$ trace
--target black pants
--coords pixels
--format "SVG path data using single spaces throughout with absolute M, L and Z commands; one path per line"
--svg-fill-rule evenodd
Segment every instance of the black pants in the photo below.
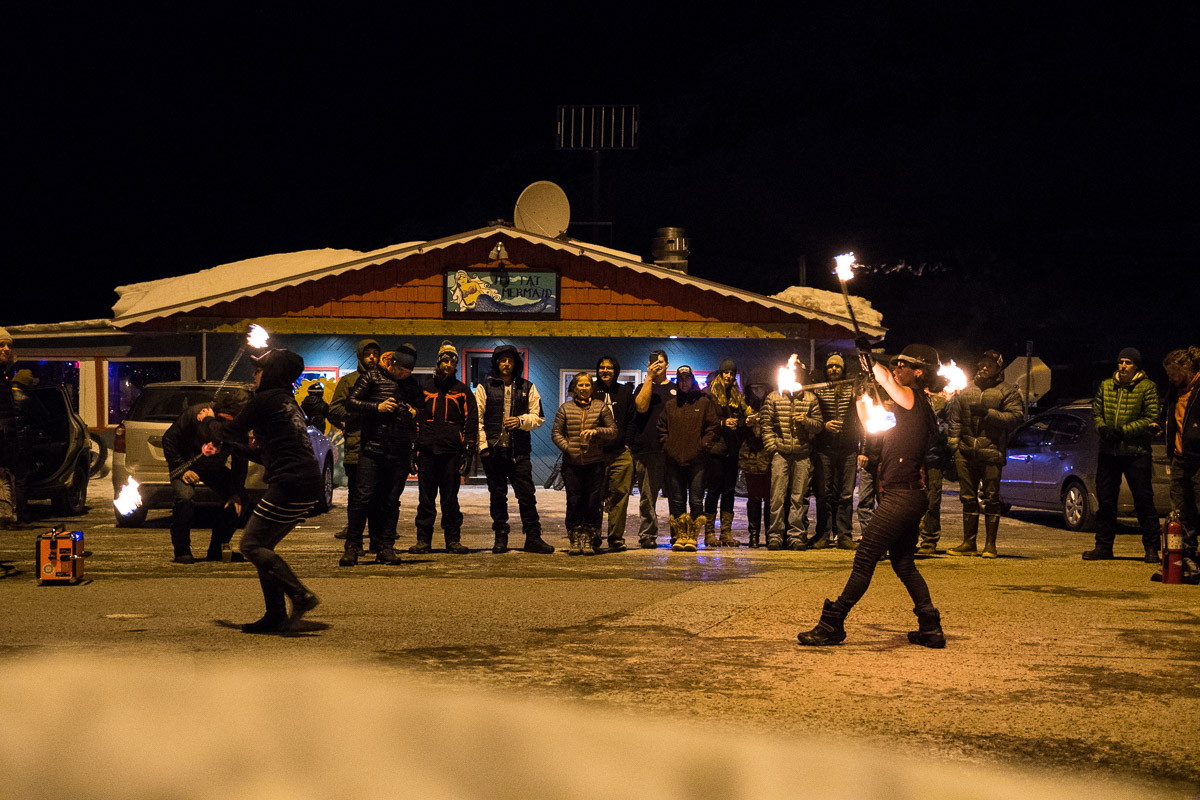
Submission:
M 463 453 L 441 454 L 429 454 L 421 452 L 418 458 L 418 483 L 419 499 L 415 525 L 418 541 L 429 545 L 432 541 L 433 527 L 437 514 L 435 504 L 439 495 L 442 515 L 441 525 L 447 545 L 460 541 L 463 518 L 459 504 L 458 496 Z
M 812 458 L 814 471 L 813 484 L 816 501 L 816 512 L 815 529 L 817 537 L 823 537 L 831 533 L 840 540 L 849 540 L 852 535 L 853 507 L 857 456 L 856 449 L 828 449 L 815 449 Z
M 888 552 L 892 568 L 907 590 L 914 604 L 914 610 L 917 614 L 934 610 L 927 584 L 917 570 L 914 558 L 918 539 L 920 522 L 927 508 L 928 500 L 924 489 L 882 490 L 878 495 L 879 503 L 856 551 L 851 574 L 837 602 L 845 611 L 849 611 L 861 598 L 869 587 L 877 563 Z
M 362 451 L 356 470 L 357 474 L 353 492 L 350 497 L 348 512 L 347 541 L 361 545 L 364 527 L 370 522 L 375 543 L 384 546 L 394 546 L 399 509 L 399 500 L 408 479 L 410 462 Z
M 571 464 L 563 461 L 562 472 L 566 494 L 566 525 L 569 530 L 580 527 L 587 527 L 599 532 L 602 519 L 602 504 L 605 492 L 607 466 L 605 462 L 600 462 L 584 465 Z
M 190 553 L 190 535 L 194 519 L 196 486 L 185 482 L 180 478 L 171 479 L 171 487 L 174 494 L 170 534 L 175 557 Z M 213 526 L 209 549 L 210 554 L 220 551 L 222 545 L 230 542 L 237 525 L 238 514 L 233 507 L 223 507 L 217 513 Z M 192 469 L 204 484 L 210 487 L 226 502 L 230 497 L 232 476 L 228 468 L 223 466 L 211 469 Z
M 1116 456 L 1100 452 L 1098 456 L 1096 476 L 1096 490 L 1098 502 L 1096 542 L 1098 548 L 1111 550 L 1115 539 L 1118 500 L 1122 475 L 1127 482 L 1132 495 L 1136 513 L 1142 532 L 1143 546 L 1158 550 L 1160 537 L 1158 516 L 1154 504 L 1151 455 L 1131 456 Z
M 266 493 L 253 512 L 241 537 L 239 550 L 256 569 L 261 583 L 268 614 L 278 615 L 284 606 L 283 595 L 294 596 L 304 594 L 307 590 L 282 557 L 275 553 L 275 548 L 316 503 L 314 492 L 289 489 L 276 485 L 269 485 Z
M 732 455 L 708 456 L 705 468 L 706 494 L 704 504 L 704 511 L 709 520 L 715 519 L 719 507 L 721 513 L 732 514 L 734 510 L 735 488 L 739 471 L 738 464 L 738 456 L 736 452 Z
M 540 523 L 536 505 L 535 491 L 529 454 L 514 454 L 510 448 L 490 448 L 481 459 L 488 486 L 493 531 L 499 533 L 509 533 L 509 518 L 507 498 L 507 490 L 510 482 L 517 500 L 523 531 L 526 537 L 540 537 Z

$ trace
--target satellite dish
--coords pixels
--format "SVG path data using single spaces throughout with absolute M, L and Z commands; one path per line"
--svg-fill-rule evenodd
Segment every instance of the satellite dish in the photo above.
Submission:
M 570 221 L 570 206 L 565 192 L 555 183 L 548 181 L 538 181 L 525 188 L 517 200 L 514 212 L 514 226 L 519 229 L 551 238 L 557 238 L 566 232 Z

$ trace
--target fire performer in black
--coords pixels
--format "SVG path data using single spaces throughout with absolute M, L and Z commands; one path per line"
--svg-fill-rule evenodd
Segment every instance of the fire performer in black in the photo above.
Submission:
M 826 600 L 820 620 L 812 630 L 798 634 L 799 644 L 816 646 L 840 644 L 845 638 L 844 619 L 869 587 L 877 562 L 889 553 L 891 566 L 912 597 L 920 629 L 908 634 L 909 642 L 933 648 L 945 647 L 938 609 L 933 606 L 927 585 L 916 568 L 915 555 L 921 520 L 928 506 L 922 468 L 929 438 L 936 430 L 936 420 L 923 390 L 935 376 L 939 363 L 938 354 L 932 347 L 913 344 L 893 359 L 891 373 L 878 363 L 872 365 L 872 374 L 894 402 L 895 426 L 883 434 L 883 445 L 878 471 L 879 503 L 856 552 L 851 575 L 837 601 Z M 864 366 L 870 363 L 869 342 L 861 336 L 857 342 Z M 864 425 L 868 423 L 866 405 L 859 399 L 857 412 Z
M 254 446 L 260 450 L 266 471 L 267 491 L 255 508 L 241 538 L 239 551 L 257 568 L 267 610 L 260 620 L 240 626 L 244 633 L 275 633 L 294 629 L 302 616 L 319 604 L 318 598 L 303 585 L 275 548 L 316 503 L 321 493 L 321 476 L 306 429 L 306 420 L 293 395 L 293 385 L 303 372 L 304 362 L 298 354 L 275 348 L 255 357 L 254 396 L 236 418 L 227 422 L 214 418 L 210 408 L 200 412 L 204 433 L 212 442 L 247 443 L 250 430 L 254 431 Z M 291 614 L 287 613 L 285 596 L 292 601 Z

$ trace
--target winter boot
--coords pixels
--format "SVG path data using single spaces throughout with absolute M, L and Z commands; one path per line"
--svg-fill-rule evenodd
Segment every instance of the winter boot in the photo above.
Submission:
M 590 528 L 589 530 L 591 534 L 593 554 L 598 554 L 602 552 L 603 542 L 603 537 L 598 528 Z
M 458 555 L 469 554 L 471 550 L 461 543 L 460 539 L 456 537 L 456 538 L 446 541 L 446 552 L 450 554 L 454 554 Z
M 394 547 L 391 543 L 381 544 L 374 560 L 376 564 L 395 565 L 402 563 L 400 558 L 395 552 Z
M 524 552 L 538 554 L 554 554 L 555 548 L 544 540 L 541 536 L 540 530 L 526 533 L 524 545 L 522 549 Z
M 642 549 L 657 549 L 657 539 L 654 533 L 644 534 L 639 536 L 639 547 Z
M 684 543 L 684 550 L 687 552 L 696 552 L 698 548 L 699 537 L 705 517 L 701 516 L 697 518 L 692 518 L 689 514 L 685 514 L 680 518 L 684 523 L 684 535 L 686 539 Z
M 570 543 L 568 554 L 574 556 L 582 554 L 582 544 L 581 540 L 582 532 L 580 528 L 570 528 L 568 532 Z
M 837 537 L 837 548 L 839 549 L 853 551 L 858 549 L 859 543 L 853 540 L 851 534 L 847 533 Z
M 683 517 L 672 516 L 670 519 L 671 539 L 671 548 L 673 551 L 680 552 L 684 551 L 684 542 L 680 540 L 683 535 Z
M 416 555 L 427 554 L 431 552 L 431 538 L 423 538 L 419 533 L 416 544 L 408 548 L 408 553 Z
M 259 578 L 264 598 L 266 610 L 264 616 L 255 622 L 241 625 L 242 633 L 255 634 L 276 633 L 280 631 L 287 620 L 287 614 L 284 589 L 269 575 L 260 574 Z
M 492 554 L 502 554 L 509 551 L 508 542 L 509 530 L 506 526 L 503 530 L 496 530 L 494 533 L 494 544 L 492 550 Z
M 996 514 L 987 514 L 984 519 L 985 525 L 985 533 L 986 539 L 984 548 L 980 555 L 984 558 L 997 558 L 996 542 L 1000 520 L 1000 516 Z
M 908 640 L 912 643 L 935 649 L 944 648 L 946 643 L 940 623 L 940 615 L 937 609 L 931 609 L 924 611 L 913 609 L 917 616 L 920 630 L 907 632 Z
M 748 545 L 751 548 L 757 549 L 761 546 L 760 539 L 760 531 L 757 529 L 750 529 L 748 532 L 748 536 L 749 540 Z
M 810 549 L 811 545 L 807 537 L 805 532 L 802 531 L 795 535 L 789 535 L 787 538 L 787 546 L 789 550 L 796 551 L 804 551 Z
M 608 538 L 609 551 L 613 553 L 623 552 L 628 549 L 622 533 L 612 534 L 611 532 Z
M 358 565 L 359 549 L 357 545 L 351 539 L 346 539 L 344 546 L 344 552 L 338 563 L 342 567 L 352 567 Z
M 776 551 L 784 549 L 784 537 L 782 533 L 767 532 L 767 549 L 771 551 Z
M 817 624 L 812 630 L 799 633 L 797 637 L 800 644 L 807 646 L 824 646 L 840 644 L 846 637 L 844 622 L 849 610 L 843 608 L 839 602 L 825 600 L 821 617 Z
M 830 547 L 830 536 L 828 532 L 824 534 L 819 534 L 806 542 L 807 548 L 792 548 L 795 549 L 824 549 Z
M 720 531 L 719 544 L 723 547 L 738 547 L 739 544 L 733 535 L 733 524 L 734 516 L 732 512 L 722 512 L 720 519 Z
M 701 516 L 696 518 L 696 523 L 698 531 L 703 529 L 704 535 L 704 544 L 706 549 L 715 548 L 720 546 L 716 532 L 715 519 L 707 516 Z
M 288 631 L 295 630 L 304 615 L 318 606 L 320 602 L 319 598 L 313 593 L 302 587 L 300 591 L 290 593 L 289 597 L 292 602 L 292 609 L 282 629 Z
M 598 537 L 596 533 L 593 529 L 586 527 L 582 527 L 579 532 L 581 554 L 585 556 L 592 556 L 597 554 L 595 542 Z
M 963 516 L 964 534 L 964 540 L 959 546 L 947 549 L 947 554 L 959 556 L 971 556 L 976 555 L 977 549 L 976 541 L 978 533 L 979 521 L 979 513 L 964 512 Z
M 1157 564 L 1161 563 L 1159 549 L 1153 545 L 1146 544 L 1144 547 L 1144 563 L 1151 564 Z

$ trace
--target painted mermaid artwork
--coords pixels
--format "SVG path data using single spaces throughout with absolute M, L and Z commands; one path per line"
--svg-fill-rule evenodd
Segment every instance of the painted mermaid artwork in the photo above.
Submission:
M 520 297 L 516 297 L 504 300 L 499 290 L 492 285 L 491 281 L 476 274 L 469 274 L 464 270 L 458 270 L 454 277 L 454 283 L 450 290 L 450 298 L 460 312 L 472 312 L 543 313 L 554 310 L 554 298 L 550 296 L 536 299 Z

